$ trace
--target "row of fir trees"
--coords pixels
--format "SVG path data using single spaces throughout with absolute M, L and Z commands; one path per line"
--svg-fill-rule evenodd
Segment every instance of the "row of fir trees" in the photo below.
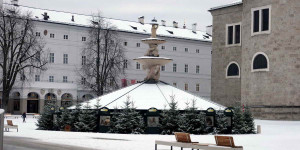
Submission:
M 187 105 L 186 109 L 181 114 L 177 107 L 177 103 L 174 96 L 171 96 L 170 109 L 162 111 L 159 121 L 159 127 L 161 131 L 161 134 L 172 134 L 175 132 L 185 132 L 193 134 L 226 134 L 230 133 L 237 134 L 250 134 L 255 133 L 254 120 L 249 109 L 247 108 L 243 111 L 238 107 L 234 108 L 234 111 L 232 119 L 232 126 L 229 126 L 227 118 L 223 112 L 217 112 L 215 116 L 215 127 L 210 127 L 206 125 L 206 113 L 197 111 L 196 105 L 196 101 L 192 99 L 192 103 Z M 87 103 L 82 110 L 80 104 L 76 105 L 76 108 L 72 110 L 67 109 L 61 110 L 61 114 L 56 117 L 53 117 L 53 105 L 47 105 L 37 123 L 38 129 L 45 130 L 64 130 L 67 124 L 70 126 L 72 131 L 85 132 L 97 132 L 97 125 L 98 109 L 100 108 L 99 101 L 96 106 L 97 109 L 89 109 L 91 108 Z M 143 116 L 136 109 L 133 102 L 128 97 L 121 111 L 113 114 L 110 123 L 110 133 L 133 134 L 140 134 L 145 133 L 146 125 Z

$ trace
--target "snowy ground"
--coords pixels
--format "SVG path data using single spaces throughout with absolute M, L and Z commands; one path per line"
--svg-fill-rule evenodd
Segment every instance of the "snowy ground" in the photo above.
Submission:
M 5 132 L 4 135 L 7 136 L 12 136 L 37 139 L 43 142 L 47 142 L 51 143 L 62 144 L 85 147 L 89 148 L 107 150 L 154 150 L 154 141 L 159 140 L 174 141 L 175 137 L 172 135 L 128 135 L 118 134 L 96 133 L 69 132 L 57 131 L 45 131 L 37 130 L 35 125 L 36 119 L 30 118 L 27 119 L 27 123 L 22 123 L 22 120 L 19 116 L 19 119 L 10 118 L 15 124 L 19 125 L 19 132 L 16 132 L 16 130 L 10 130 L 10 132 Z M 255 123 L 261 125 L 262 129 L 262 134 L 250 135 L 233 135 L 236 145 L 244 146 L 244 150 L 299 150 L 300 132 L 300 121 L 276 121 L 256 120 Z M 192 141 L 196 141 L 202 143 L 215 143 L 213 135 L 191 135 Z M 170 149 L 167 147 L 159 146 L 158 149 Z

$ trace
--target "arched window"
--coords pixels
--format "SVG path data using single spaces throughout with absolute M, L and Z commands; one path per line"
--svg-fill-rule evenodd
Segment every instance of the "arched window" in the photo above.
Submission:
M 66 93 L 62 95 L 61 98 L 61 106 L 65 108 L 71 106 L 72 104 L 72 99 L 73 99 L 71 94 L 67 93 Z
M 252 71 L 269 71 L 269 60 L 266 54 L 261 52 L 256 53 L 253 57 L 252 62 Z
M 231 62 L 227 65 L 226 72 L 226 78 L 239 78 L 240 76 L 240 68 L 237 62 Z

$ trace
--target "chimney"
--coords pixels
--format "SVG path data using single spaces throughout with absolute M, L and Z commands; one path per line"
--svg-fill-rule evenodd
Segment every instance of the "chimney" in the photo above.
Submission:
M 74 16 L 73 14 L 72 17 L 71 21 L 74 22 L 75 21 Z
M 192 24 L 192 32 L 196 33 L 197 27 L 197 23 L 193 23 L 195 24 Z
M 18 6 L 18 0 L 11 0 L 11 4 L 15 6 Z M 3 0 L 1 0 L 1 1 L 2 1 Z
M 183 28 L 184 29 L 186 29 L 186 25 L 184 23 Z
M 161 20 L 162 26 L 166 26 L 166 21 L 165 20 Z
M 206 33 L 211 36 L 212 36 L 212 30 L 213 26 L 211 25 L 207 26 L 206 27 Z
M 178 22 L 174 21 L 173 22 L 173 26 L 174 28 L 178 28 Z
M 144 16 L 142 16 L 138 18 L 138 22 L 142 24 L 144 24 Z
M 46 20 L 48 20 L 50 18 L 47 14 L 47 12 L 43 12 L 45 13 L 41 15 L 43 15 L 43 19 Z

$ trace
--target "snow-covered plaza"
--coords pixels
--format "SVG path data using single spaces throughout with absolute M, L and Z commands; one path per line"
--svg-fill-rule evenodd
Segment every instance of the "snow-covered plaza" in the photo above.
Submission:
M 19 126 L 19 132 L 13 129 L 8 132 L 4 132 L 4 137 L 14 137 L 29 138 L 49 143 L 84 147 L 93 149 L 112 150 L 154 150 L 154 141 L 156 140 L 175 141 L 175 135 L 136 135 L 132 134 L 128 135 L 122 134 L 97 133 L 75 132 L 51 131 L 36 130 L 36 126 L 35 124 L 37 120 L 33 118 L 28 118 L 26 123 L 22 123 L 22 119 L 20 116 L 18 119 L 10 118 L 9 119 Z M 299 150 L 300 132 L 300 121 L 279 121 L 259 120 L 255 120 L 256 124 L 262 127 L 262 134 L 244 135 L 233 135 L 236 145 L 244 146 L 244 150 Z M 214 135 L 191 135 L 192 141 L 196 141 L 202 143 L 215 143 L 214 139 Z M 169 149 L 169 147 L 158 146 L 159 149 Z M 177 150 L 181 148 L 173 148 Z

